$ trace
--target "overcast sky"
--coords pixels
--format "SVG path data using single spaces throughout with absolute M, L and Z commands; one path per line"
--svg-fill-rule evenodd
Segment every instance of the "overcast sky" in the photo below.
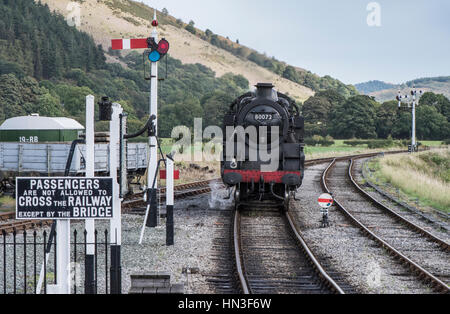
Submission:
M 210 29 L 215 33 L 229 37 L 233 40 L 239 39 L 240 43 L 293 65 L 307 69 L 322 76 L 327 74 L 351 84 L 377 79 L 394 83 L 399 83 L 422 77 L 450 75 L 450 0 L 378 0 L 381 19 L 377 20 L 376 9 L 366 10 L 371 0 L 244 0 L 138 0 L 158 9 L 167 8 L 170 14 L 187 22 L 192 19 L 201 30 Z M 380 22 L 382 26 L 368 26 L 368 15 L 371 25 Z

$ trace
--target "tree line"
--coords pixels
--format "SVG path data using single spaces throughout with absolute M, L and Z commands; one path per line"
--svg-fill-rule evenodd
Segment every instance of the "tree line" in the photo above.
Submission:
M 337 139 L 349 139 L 353 138 L 366 139 L 385 139 L 389 138 L 400 139 L 407 139 L 411 137 L 412 112 L 408 105 L 403 103 L 400 109 L 396 100 L 379 103 L 372 97 L 361 95 L 345 98 L 335 91 L 329 90 L 320 92 L 303 103 L 302 108 L 306 123 L 305 130 L 308 137 L 316 135 L 324 136 L 331 136 Z M 443 95 L 427 92 L 422 96 L 416 109 L 416 117 L 417 137 L 421 140 L 442 140 L 450 138 L 450 100 Z

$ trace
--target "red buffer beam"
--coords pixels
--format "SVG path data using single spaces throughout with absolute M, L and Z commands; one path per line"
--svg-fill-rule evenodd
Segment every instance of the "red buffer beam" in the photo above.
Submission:
M 147 38 L 143 39 L 113 39 L 112 42 L 112 50 L 119 50 L 138 49 L 147 49 L 148 47 L 148 43 Z

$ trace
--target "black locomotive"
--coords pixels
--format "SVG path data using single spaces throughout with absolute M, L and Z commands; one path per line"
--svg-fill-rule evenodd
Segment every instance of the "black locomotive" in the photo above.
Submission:
M 221 168 L 223 182 L 231 189 L 235 186 L 235 205 L 237 209 L 240 205 L 272 206 L 279 206 L 287 210 L 291 199 L 295 196 L 295 191 L 303 184 L 305 155 L 304 150 L 304 120 L 295 102 L 287 96 L 276 91 L 272 84 L 258 83 L 255 92 L 250 92 L 236 99 L 230 107 L 230 110 L 224 119 L 224 132 L 223 157 Z M 256 158 L 254 154 L 255 150 L 258 152 Z M 267 155 L 272 156 L 268 160 Z M 263 156 L 264 151 L 268 152 Z M 234 127 L 234 132 L 230 134 Z

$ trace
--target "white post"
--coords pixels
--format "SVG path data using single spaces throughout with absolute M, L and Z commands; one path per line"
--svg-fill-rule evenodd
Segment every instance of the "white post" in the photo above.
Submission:
M 167 210 L 166 231 L 166 246 L 170 246 L 174 245 L 174 219 L 173 215 L 174 205 L 174 162 L 171 156 L 167 156 L 166 161 L 166 194 L 167 192 L 166 199 Z
M 111 243 L 121 245 L 121 207 L 119 193 L 119 185 L 117 181 L 118 161 L 118 153 L 119 131 L 120 130 L 119 115 L 122 114 L 123 110 L 119 104 L 115 103 L 112 105 L 113 110 L 112 115 L 112 119 L 110 123 L 110 151 L 109 158 L 110 172 L 110 176 L 113 180 L 113 218 L 111 221 L 111 230 L 110 237 Z
M 70 294 L 71 290 L 71 279 L 70 275 L 71 271 L 70 266 L 70 253 L 71 249 L 70 238 L 70 220 L 59 220 L 56 227 L 57 241 L 57 278 L 58 294 Z
M 148 215 L 149 221 L 146 221 L 148 227 L 157 227 L 158 213 L 156 200 L 157 180 L 154 187 L 152 186 L 154 181 L 158 162 L 158 150 L 156 137 L 152 136 L 149 140 L 150 150 L 150 157 L 147 178 L 147 188 L 148 190 L 147 197 L 153 196 L 152 205 L 147 206 Z M 150 116 L 154 115 L 158 117 L 158 62 L 152 62 L 151 67 L 150 94 Z M 154 26 L 151 37 L 153 37 L 156 42 L 158 41 L 158 35 L 157 28 Z M 158 128 L 158 119 L 154 120 L 155 130 L 157 133 Z M 154 15 L 154 20 L 156 20 L 156 9 Z
M 413 152 L 415 152 L 416 144 L 416 96 L 415 91 L 414 91 L 412 107 L 412 148 Z
M 111 283 L 111 294 L 121 294 L 121 235 L 121 204 L 119 192 L 120 187 L 117 180 L 118 162 L 118 145 L 120 138 L 120 124 L 119 115 L 123 113 L 123 110 L 119 104 L 114 103 L 112 107 L 112 117 L 110 123 L 110 152 L 109 156 L 110 176 L 113 180 L 113 218 L 110 223 L 111 260 L 111 273 L 110 277 Z
M 95 138 L 94 117 L 95 113 L 94 100 L 94 96 L 90 95 L 86 97 L 86 123 L 85 136 L 86 146 L 86 178 L 92 178 L 95 176 Z M 85 258 L 85 290 L 86 294 L 95 294 L 94 260 L 95 248 L 94 244 L 95 240 L 95 223 L 94 219 L 85 219 L 85 228 L 87 235 L 86 239 L 87 243 L 87 250 Z

